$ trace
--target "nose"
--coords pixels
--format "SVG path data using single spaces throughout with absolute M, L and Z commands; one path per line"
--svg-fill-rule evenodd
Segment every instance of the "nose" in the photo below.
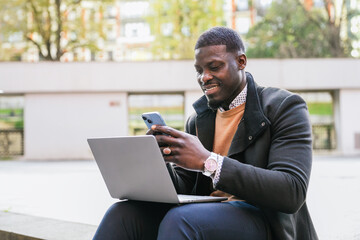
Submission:
M 208 72 L 204 71 L 200 76 L 199 79 L 202 84 L 204 84 L 208 81 L 212 79 L 214 77 Z

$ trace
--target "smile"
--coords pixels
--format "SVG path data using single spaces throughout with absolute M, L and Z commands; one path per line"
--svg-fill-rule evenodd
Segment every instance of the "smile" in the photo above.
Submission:
M 213 86 L 210 86 L 202 88 L 204 89 L 204 93 L 207 95 L 209 95 L 213 94 L 218 90 L 219 86 L 217 85 Z

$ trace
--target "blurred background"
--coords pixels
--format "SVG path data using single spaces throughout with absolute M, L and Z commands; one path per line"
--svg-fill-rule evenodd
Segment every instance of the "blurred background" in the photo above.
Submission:
M 351 154 L 360 152 L 360 128 L 350 129 L 356 125 L 349 120 L 360 116 L 359 111 L 351 109 L 352 103 L 360 101 L 356 96 L 359 90 L 360 24 L 360 1 L 356 0 L 144 0 L 108 0 L 104 1 L 90 0 L 0 0 L 0 158 L 24 156 L 28 159 L 70 158 L 81 159 L 91 157 L 83 139 L 91 135 L 129 135 L 144 134 L 145 127 L 138 115 L 146 111 L 160 111 L 169 125 L 182 130 L 185 121 L 192 111 L 191 103 L 201 94 L 196 85 L 192 64 L 194 44 L 200 33 L 213 26 L 226 26 L 235 29 L 244 39 L 249 60 L 248 68 L 261 85 L 282 87 L 300 93 L 308 103 L 313 129 L 315 151 Z M 62 148 L 68 154 L 61 154 L 56 149 L 59 140 L 72 146 Z M 43 152 L 44 144 L 49 148 L 48 152 Z M 101 99 L 106 102 L 102 106 L 97 99 Z M 69 134 L 74 141 L 68 141 Z
M 102 0 L 0 0 L 0 161 L 0 209 L 75 221 L 97 224 L 109 204 L 106 191 L 99 201 L 99 194 L 93 196 L 91 190 L 103 191 L 105 187 L 94 163 L 92 155 L 86 141 L 87 137 L 145 134 L 146 127 L 141 118 L 141 113 L 149 111 L 159 111 L 169 126 L 183 130 L 186 119 L 193 113 L 192 103 L 202 95 L 196 81 L 193 60 L 195 42 L 202 32 L 213 26 L 227 26 L 237 31 L 244 40 L 248 60 L 247 71 L 251 72 L 259 85 L 285 88 L 301 95 L 306 101 L 309 109 L 313 135 L 314 162 L 313 187 L 310 191 L 310 205 L 319 234 L 324 239 L 360 239 L 358 228 L 360 210 L 354 203 L 360 201 L 360 196 L 352 194 L 360 192 L 359 158 L 360 154 L 360 89 L 360 0 Z M 58 188 L 63 190 L 62 199 L 69 199 L 62 211 L 52 212 L 54 208 L 46 204 L 44 193 L 38 186 L 48 189 L 43 180 L 56 182 Z M 328 214 L 329 207 L 342 201 L 347 193 L 352 200 L 346 213 L 340 210 L 333 217 Z M 75 212 L 74 201 L 78 210 L 84 207 L 83 195 L 96 202 L 87 203 L 99 206 L 93 209 L 97 215 L 88 217 L 89 211 Z M 29 193 L 35 200 L 31 201 L 13 192 L 15 188 Z M 338 188 L 334 189 L 323 187 L 330 182 Z M 71 190 L 65 190 L 71 185 L 78 188 Z M 78 197 L 79 190 L 87 192 Z M 64 176 L 68 176 L 68 182 L 63 181 Z M 94 182 L 94 175 L 99 181 Z

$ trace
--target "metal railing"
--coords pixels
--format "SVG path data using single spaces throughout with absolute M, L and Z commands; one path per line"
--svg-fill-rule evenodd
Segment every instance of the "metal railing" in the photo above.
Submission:
M 11 129 L 9 130 L 0 130 L 0 157 L 6 157 L 19 155 L 23 155 L 24 153 L 24 133 L 22 129 Z

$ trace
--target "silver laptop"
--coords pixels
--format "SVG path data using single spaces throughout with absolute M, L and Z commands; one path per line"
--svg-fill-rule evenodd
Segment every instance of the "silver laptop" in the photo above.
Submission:
M 171 203 L 214 202 L 225 200 L 228 198 L 207 196 L 181 195 L 177 194 L 157 143 L 155 137 L 151 135 L 144 135 L 142 136 L 110 137 L 100 138 L 89 138 L 88 141 L 93 154 L 110 194 L 113 198 L 167 203 Z

